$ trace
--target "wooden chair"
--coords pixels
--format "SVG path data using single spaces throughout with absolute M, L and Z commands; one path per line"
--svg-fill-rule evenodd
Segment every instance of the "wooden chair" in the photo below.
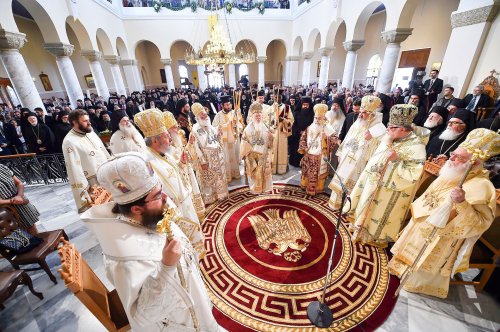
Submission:
M 450 284 L 469 285 L 474 285 L 477 291 L 482 291 L 489 280 L 495 269 L 495 268 L 500 267 L 500 218 L 498 215 L 490 227 L 480 238 L 473 248 L 469 262 L 469 268 L 475 268 L 483 271 L 478 281 L 451 280 Z
M 65 241 L 58 251 L 61 258 L 62 267 L 59 271 L 66 285 L 76 296 L 109 331 L 126 331 L 130 330 L 130 326 L 125 311 L 116 291 L 114 290 L 110 292 L 88 265 L 79 252 L 69 242 Z
M 4 310 L 3 302 L 7 299 L 12 295 L 19 285 L 23 284 L 28 286 L 32 294 L 36 295 L 41 301 L 43 298 L 43 294 L 34 290 L 31 278 L 28 275 L 25 271 L 21 270 L 12 271 L 0 272 L 0 310 Z
M 494 107 L 482 107 L 476 109 L 476 121 L 478 122 L 482 120 L 487 118 L 491 113 L 494 109 Z
M 0 254 L 9 261 L 16 270 L 19 270 L 21 265 L 37 264 L 41 267 L 35 268 L 23 269 L 26 271 L 31 271 L 43 269 L 54 283 L 57 284 L 57 279 L 51 272 L 49 267 L 46 262 L 46 257 L 56 249 L 63 238 L 67 240 L 68 238 L 63 229 L 38 233 L 36 236 L 42 239 L 42 243 L 29 251 L 18 255 L 14 254 L 3 248 L 0 248 Z M 19 217 L 16 210 L 11 207 L 5 206 L 0 208 L 0 240 L 9 234 L 19 227 L 18 223 Z

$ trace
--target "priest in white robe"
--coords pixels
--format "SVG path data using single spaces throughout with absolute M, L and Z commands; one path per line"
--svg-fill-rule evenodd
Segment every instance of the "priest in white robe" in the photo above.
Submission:
M 222 110 L 215 115 L 213 125 L 216 129 L 222 133 L 222 143 L 225 159 L 227 183 L 228 183 L 235 179 L 240 179 L 241 177 L 239 165 L 241 160 L 239 155 L 240 141 L 240 135 L 243 129 L 240 120 L 242 116 L 240 110 L 233 110 L 230 100 L 230 96 L 221 96 Z
M 334 209 L 340 209 L 342 189 L 339 179 L 343 182 L 348 192 L 351 192 L 365 167 L 368 160 L 380 143 L 381 138 L 385 135 L 385 127 L 382 123 L 382 114 L 376 111 L 382 106 L 381 100 L 377 97 L 373 96 L 366 96 L 362 98 L 359 116 L 349 130 L 344 140 L 340 145 L 335 155 L 339 158 L 336 170 L 338 177 L 334 176 L 328 187 L 332 190 L 329 202 L 329 206 Z
M 110 149 L 113 154 L 116 154 L 126 152 L 145 152 L 147 148 L 143 137 L 131 122 L 125 111 L 117 110 L 112 113 L 111 119 L 113 132 L 110 141 Z
M 168 112 L 163 112 L 163 117 L 165 126 L 171 136 L 172 140 L 167 152 L 179 166 L 183 177 L 185 178 L 185 183 L 190 184 L 188 190 L 190 190 L 192 194 L 192 199 L 198 216 L 200 220 L 204 220 L 205 214 L 205 204 L 202 197 L 198 181 L 195 174 L 192 164 L 192 158 L 187 148 L 187 144 L 184 130 L 181 130 L 173 114 L 167 111 Z M 185 163 L 180 162 L 184 153 L 187 155 L 187 159 Z M 189 128 L 190 132 L 193 128 Z
M 145 154 L 159 177 L 163 185 L 163 189 L 176 205 L 179 208 L 182 218 L 175 220 L 177 224 L 189 239 L 192 245 L 199 254 L 202 259 L 206 252 L 204 245 L 204 237 L 198 216 L 192 198 L 192 193 L 189 180 L 182 175 L 182 171 L 178 163 L 167 152 L 170 145 L 170 136 L 165 126 L 162 112 L 157 109 L 149 109 L 138 113 L 134 117 L 135 122 L 146 137 L 146 144 L 148 148 Z M 181 157 L 180 163 L 187 163 L 187 154 L 184 153 Z
M 153 332 L 158 331 L 203 331 L 207 332 L 221 331 L 211 312 L 212 307 L 198 267 L 198 256 L 185 235 L 172 220 L 179 218 L 175 206 L 162 189 L 162 184 L 144 155 L 132 152 L 119 155 L 103 165 L 98 172 L 98 178 L 106 190 L 112 193 L 115 202 L 94 206 L 82 215 L 82 220 L 95 233 L 103 252 L 106 275 L 115 288 L 122 303 L 133 331 Z M 171 227 L 167 234 L 157 232 L 157 223 L 162 220 L 162 214 L 168 208 L 172 214 L 164 218 Z M 181 281 L 181 274 L 185 281 L 185 286 Z
M 71 112 L 68 119 L 73 127 L 63 140 L 62 148 L 69 181 L 74 199 L 77 207 L 78 213 L 82 213 L 91 206 L 92 202 L 91 195 L 93 189 L 98 183 L 96 178 L 97 170 L 110 156 L 101 140 L 93 130 L 87 112 L 83 110 L 76 110 Z
M 240 150 L 241 156 L 245 163 L 245 170 L 248 180 L 250 191 L 256 195 L 263 192 L 272 191 L 272 174 L 271 170 L 273 139 L 273 132 L 262 122 L 262 105 L 255 101 L 250 107 L 249 112 L 252 117 L 252 121 L 245 129 L 243 133 Z
M 204 203 L 209 204 L 219 201 L 225 200 L 229 196 L 226 176 L 226 171 L 224 155 L 222 147 L 219 141 L 220 137 L 217 132 L 211 124 L 209 115 L 209 110 L 198 103 L 194 103 L 191 108 L 197 122 L 193 125 L 193 129 L 191 132 L 188 146 L 200 187 Z

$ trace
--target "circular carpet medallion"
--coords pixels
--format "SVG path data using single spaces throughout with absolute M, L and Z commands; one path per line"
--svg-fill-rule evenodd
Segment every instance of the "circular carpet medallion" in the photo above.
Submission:
M 211 299 L 215 306 L 214 314 L 219 324 L 230 331 L 311 331 L 315 329 L 307 317 L 307 306 L 313 301 L 321 299 L 335 232 L 336 214 L 328 206 L 328 196 L 323 194 L 311 197 L 296 185 L 274 184 L 273 193 L 254 195 L 245 187 L 231 191 L 229 199 L 209 207 L 203 228 L 206 238 L 207 255 L 201 262 L 201 268 Z M 351 243 L 346 224 L 342 224 L 336 245 L 331 274 L 331 281 L 326 289 L 325 301 L 332 310 L 334 319 L 329 331 L 344 331 L 350 329 L 368 331 L 373 330 L 383 322 L 392 310 L 396 301 L 393 295 L 399 280 L 390 276 L 387 269 L 388 257 L 383 249 Z

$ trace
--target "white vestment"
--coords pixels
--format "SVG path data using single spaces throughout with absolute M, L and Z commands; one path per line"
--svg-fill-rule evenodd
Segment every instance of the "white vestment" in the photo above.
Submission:
M 96 173 L 99 166 L 105 162 L 110 156 L 101 140 L 95 132 L 85 133 L 80 133 L 73 129 L 68 132 L 63 141 L 62 148 L 64 156 L 66 168 L 74 199 L 77 206 L 78 213 L 81 213 L 90 207 L 91 198 L 88 191 L 91 185 L 97 185 Z
M 128 152 L 135 152 L 144 153 L 146 149 L 146 145 L 144 140 L 138 131 L 134 131 L 132 137 L 127 136 L 120 130 L 118 130 L 112 134 L 110 141 L 110 149 L 113 154 Z
M 327 118 L 328 124 L 332 127 L 334 131 L 334 135 L 339 136 L 340 133 L 344 122 L 345 120 L 345 116 L 341 110 L 338 110 L 339 116 L 336 118 L 333 110 L 328 110 L 325 116 Z
M 193 307 L 201 331 L 207 332 L 218 331 L 219 327 L 211 312 L 211 304 L 198 267 L 198 257 L 183 232 L 172 222 L 172 230 L 175 237 L 180 240 L 182 247 L 182 255 L 180 263 L 187 285 L 186 289 L 182 288 L 176 266 L 167 266 L 162 263 L 162 251 L 165 245 L 165 234 L 161 234 L 143 227 L 130 224 L 133 220 L 118 214 L 112 213 L 113 202 L 100 205 L 96 205 L 82 214 L 82 219 L 97 237 L 103 251 L 105 268 L 108 279 L 114 285 L 122 303 L 133 331 L 170 331 L 174 332 L 195 331 L 189 308 Z
M 222 142 L 225 161 L 227 182 L 230 182 L 233 178 L 238 179 L 241 177 L 239 166 L 241 160 L 239 155 L 240 141 L 240 134 L 243 128 L 240 121 L 241 117 L 241 113 L 239 109 L 237 112 L 232 110 L 227 113 L 223 111 L 217 113 L 213 121 L 213 125 L 217 131 L 222 131 Z
M 192 193 L 190 189 L 189 179 L 187 179 L 183 176 L 179 167 L 168 154 L 162 156 L 150 148 L 148 148 L 145 154 L 150 162 L 152 167 L 160 179 L 163 189 L 169 198 L 171 198 L 180 211 L 182 218 L 176 222 L 177 224 L 190 240 L 192 245 L 197 251 L 202 259 L 206 251 L 204 247 L 204 238 L 198 216 L 192 198 Z

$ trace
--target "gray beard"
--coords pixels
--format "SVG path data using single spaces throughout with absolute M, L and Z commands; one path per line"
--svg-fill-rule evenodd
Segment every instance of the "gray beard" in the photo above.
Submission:
M 445 131 L 442 132 L 439 137 L 441 140 L 450 141 L 456 140 L 458 137 L 462 135 L 462 133 L 457 133 L 451 129 L 450 128 L 446 128 Z
M 130 138 L 134 137 L 135 133 L 138 133 L 137 129 L 132 125 L 128 127 L 129 126 L 123 126 L 119 124 L 119 128 L 122 133 L 123 133 L 125 137 Z
M 424 128 L 425 127 L 429 129 L 432 129 L 438 126 L 439 125 L 437 121 L 432 121 L 426 120 L 424 124 Z
M 198 118 L 198 123 L 203 127 L 207 127 L 211 126 L 211 122 L 210 118 L 207 118 L 203 120 Z

